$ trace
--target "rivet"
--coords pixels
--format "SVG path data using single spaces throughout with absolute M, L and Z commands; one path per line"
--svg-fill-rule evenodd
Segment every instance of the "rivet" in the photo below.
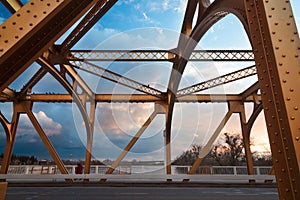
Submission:
M 298 110 L 298 107 L 294 107 L 294 110 Z
M 272 15 L 268 15 L 269 18 L 272 18 Z M 275 35 L 275 32 L 274 33 Z
M 295 179 L 292 179 L 292 182 L 295 182 Z
M 278 39 L 279 42 L 282 42 L 282 39 Z
M 290 88 L 290 92 L 293 92 L 295 90 L 292 88 Z
M 279 23 L 275 23 L 276 27 L 278 24 Z
M 291 72 L 287 71 L 286 70 L 286 74 L 289 74 Z
M 292 99 L 288 97 L 287 100 L 288 101 L 290 101 Z
M 284 58 L 287 56 L 284 54 L 281 56 Z
M 283 172 L 285 172 L 285 169 L 280 170 Z
M 288 81 L 284 80 L 283 79 L 283 83 L 286 83 Z
M 297 58 L 300 56 L 297 54 L 294 56 Z
M 280 179 L 279 178 L 279 182 L 282 182 L 284 180 Z
M 287 188 L 284 190 L 287 192 L 289 192 L 289 189 Z
M 279 66 L 282 66 L 283 64 L 284 63 L 279 63 Z
M 272 141 L 272 144 L 275 144 L 275 141 Z
M 272 6 L 271 10 L 275 10 L 274 6 L 273 8 Z
M 275 162 L 278 163 L 279 163 L 279 160 L 276 159 Z
M 295 117 L 293 116 L 292 115 L 291 120 L 295 120 Z
M 276 50 L 280 49 L 278 48 L 280 47 L 275 47 Z
M 278 132 L 273 133 L 277 136 L 278 136 Z
M 291 23 L 287 23 L 288 27 L 290 24 Z

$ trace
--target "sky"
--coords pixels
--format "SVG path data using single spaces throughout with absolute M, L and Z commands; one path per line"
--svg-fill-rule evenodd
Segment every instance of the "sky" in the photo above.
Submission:
M 183 0 L 120 0 L 92 29 L 73 49 L 174 49 L 177 45 L 187 1 Z M 122 103 L 114 104 L 98 103 L 96 113 L 95 130 L 93 148 L 93 159 L 115 159 L 153 111 L 153 104 L 147 103 L 130 104 Z M 62 159 L 84 159 L 85 151 L 86 133 L 82 118 L 75 104 L 52 103 L 35 103 L 32 110 Z M 208 103 L 204 104 L 178 103 L 175 107 L 172 129 L 172 160 L 194 144 L 204 145 L 227 112 L 227 105 L 222 103 L 214 104 Z M 229 15 L 215 24 L 204 36 L 196 48 L 203 49 L 252 49 L 241 24 L 235 16 Z M 96 64 L 143 83 L 162 91 L 166 91 L 172 67 L 171 63 L 138 63 L 94 62 Z M 164 115 L 158 115 L 124 160 L 164 160 L 164 139 L 163 134 L 165 119 Z M 183 88 L 254 64 L 253 62 L 189 62 L 179 87 Z M 22 115 L 19 123 L 14 151 L 15 154 L 34 155 L 41 159 L 50 159 L 49 154 L 26 116 Z M 132 94 L 137 92 L 85 72 L 78 71 L 94 92 L 117 94 L 121 93 Z M 263 113 L 261 113 L 254 125 L 251 135 L 253 145 L 252 152 L 268 152 L 269 148 Z M 249 78 L 202 92 L 210 94 L 240 93 L 256 81 L 258 77 L 254 76 Z M 48 73 L 33 89 L 33 93 L 66 93 L 65 89 L 56 82 Z M 38 64 L 32 64 L 10 87 L 19 91 L 33 73 L 39 69 Z M 241 133 L 238 116 L 234 115 L 221 132 Z M 0 103 L 0 110 L 10 121 L 12 112 L 12 103 Z M 291 0 L 298 28 L 300 24 L 300 2 L 296 0 Z M 11 14 L 0 3 L 0 23 L 4 22 Z M 5 133 L 1 126 L 0 131 L 0 152 L 4 152 L 5 144 Z M 247 106 L 247 117 L 251 112 L 253 108 L 251 104 Z M 55 42 L 59 44 L 63 41 L 67 34 Z

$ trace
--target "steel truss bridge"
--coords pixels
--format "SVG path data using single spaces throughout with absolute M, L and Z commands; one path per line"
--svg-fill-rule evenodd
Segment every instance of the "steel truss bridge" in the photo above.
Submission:
M 153 103 L 156 108 L 106 173 L 110 175 L 134 145 L 157 114 L 164 114 L 166 118 L 165 129 L 165 152 L 166 174 L 171 175 L 171 134 L 174 105 L 178 102 L 188 102 L 197 103 L 210 102 L 214 103 L 221 102 L 228 103 L 228 111 L 188 173 L 193 174 L 226 123 L 235 112 L 239 114 L 247 161 L 248 175 L 254 175 L 250 146 L 250 135 L 251 129 L 259 113 L 264 110 L 269 139 L 274 163 L 274 167 L 280 199 L 300 199 L 300 112 L 299 108 L 300 96 L 300 51 L 299 36 L 289 0 L 216 0 L 212 2 L 205 0 L 188 0 L 180 35 L 177 46 L 169 50 L 83 50 L 73 49 L 76 43 L 115 5 L 117 0 L 72 0 L 53 1 L 31 0 L 24 5 L 18 0 L 0 0 L 12 14 L 0 27 L 0 101 L 4 103 L 13 103 L 12 119 L 8 119 L 0 112 L 0 120 L 6 134 L 6 146 L 0 174 L 7 174 L 17 131 L 18 124 L 21 113 L 27 115 L 62 174 L 68 174 L 67 169 L 32 111 L 33 104 L 37 102 L 66 103 L 75 102 L 84 120 L 87 138 L 84 174 L 89 174 L 93 139 L 96 106 L 98 102 L 127 102 L 131 103 L 142 102 Z M 233 14 L 239 19 L 243 26 L 252 46 L 252 50 L 195 50 L 196 46 L 208 29 L 228 14 Z M 155 88 L 102 67 L 95 61 L 132 62 L 167 62 L 173 65 L 166 91 L 161 91 Z M 198 62 L 210 61 L 223 62 L 255 61 L 255 65 L 240 69 L 179 90 L 182 75 L 189 61 Z M 138 91 L 138 93 L 133 95 L 119 94 L 96 94 L 81 76 L 79 71 L 84 71 Z M 217 94 L 207 95 L 199 92 L 221 85 L 236 81 L 257 74 L 257 82 L 240 94 Z M 34 87 L 48 73 L 66 89 L 66 94 L 43 93 L 34 94 Z M 20 91 L 14 91 L 10 86 L 34 61 L 41 66 Z M 245 112 L 245 103 L 252 103 L 254 108 L 248 121 Z M 77 22 L 76 26 L 60 44 L 54 43 Z

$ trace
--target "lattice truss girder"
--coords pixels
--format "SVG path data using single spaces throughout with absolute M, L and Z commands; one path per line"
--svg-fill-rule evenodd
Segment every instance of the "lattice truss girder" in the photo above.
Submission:
M 168 61 L 173 62 L 177 52 L 170 50 L 153 50 L 149 51 L 145 50 L 123 50 L 119 51 L 115 50 L 71 50 L 67 56 L 68 60 L 73 61 L 153 61 Z M 188 61 L 254 61 L 254 56 L 252 51 L 246 50 L 224 50 L 220 51 L 214 50 L 194 50 L 190 57 Z

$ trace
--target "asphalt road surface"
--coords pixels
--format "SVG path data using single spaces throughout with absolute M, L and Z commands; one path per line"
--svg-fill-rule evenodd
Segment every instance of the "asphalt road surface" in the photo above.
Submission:
M 161 200 L 159 199 L 167 200 L 185 200 L 183 199 L 192 200 L 200 199 L 203 200 L 269 200 L 278 200 L 277 188 L 207 188 L 203 187 L 199 188 L 175 187 L 9 187 L 7 190 L 6 200 L 35 200 L 39 199 L 44 200 L 113 200 L 135 200 L 139 199 L 144 200 Z

